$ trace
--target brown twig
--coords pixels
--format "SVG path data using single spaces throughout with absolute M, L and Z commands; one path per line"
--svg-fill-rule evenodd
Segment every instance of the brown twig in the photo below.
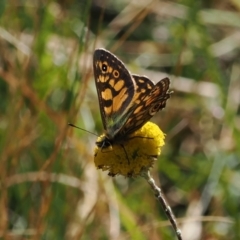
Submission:
M 141 174 L 142 177 L 146 179 L 149 184 L 154 192 L 156 197 L 162 206 L 168 218 L 171 223 L 172 227 L 173 227 L 178 239 L 178 240 L 182 240 L 181 230 L 179 228 L 177 224 L 176 219 L 171 209 L 171 208 L 166 201 L 163 195 L 161 190 L 156 184 L 154 180 L 151 176 L 148 170 L 143 170 Z

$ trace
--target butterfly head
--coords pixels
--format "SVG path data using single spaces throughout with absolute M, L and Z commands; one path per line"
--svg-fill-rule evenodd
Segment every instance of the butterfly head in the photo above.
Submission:
M 104 134 L 102 135 L 98 138 L 96 142 L 96 146 L 101 149 L 107 148 L 112 146 L 113 141 L 108 138 L 107 135 Z

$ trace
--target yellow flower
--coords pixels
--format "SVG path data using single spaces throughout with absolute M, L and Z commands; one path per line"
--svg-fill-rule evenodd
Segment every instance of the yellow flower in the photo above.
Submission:
M 96 146 L 94 150 L 94 161 L 97 168 L 105 171 L 109 171 L 109 176 L 114 176 L 119 174 L 127 177 L 140 175 L 142 170 L 146 170 L 153 166 L 154 161 L 156 161 L 161 152 L 161 148 L 164 144 L 165 135 L 164 134 L 157 125 L 151 122 L 147 122 L 145 125 L 131 135 L 127 136 L 125 140 L 119 143 L 120 142 L 113 143 L 111 146 L 103 148 Z M 104 134 L 98 137 L 97 142 L 101 142 L 105 136 Z

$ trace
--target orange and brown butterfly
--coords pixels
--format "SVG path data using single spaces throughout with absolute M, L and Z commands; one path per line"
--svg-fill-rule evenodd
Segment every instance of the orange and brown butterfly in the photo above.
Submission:
M 169 78 L 165 78 L 154 84 L 150 79 L 145 76 L 141 76 L 129 73 L 123 62 L 110 52 L 102 48 L 95 50 L 93 58 L 93 67 L 96 86 L 98 95 L 99 103 L 103 126 L 104 126 L 105 134 L 104 138 L 96 142 L 96 146 L 103 148 L 110 146 L 115 143 L 121 143 L 128 138 L 128 136 L 140 128 L 155 114 L 166 106 L 166 102 L 170 97 L 171 92 L 169 90 L 170 81 Z

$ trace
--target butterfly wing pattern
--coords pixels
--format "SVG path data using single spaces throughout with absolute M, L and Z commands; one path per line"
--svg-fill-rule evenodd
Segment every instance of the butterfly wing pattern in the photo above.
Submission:
M 95 50 L 93 60 L 93 67 L 96 86 L 98 94 L 100 110 L 103 124 L 106 136 L 102 142 L 97 143 L 97 145 L 103 148 L 117 142 L 121 142 L 129 136 L 132 133 L 143 126 L 153 115 L 166 106 L 166 102 L 171 93 L 169 90 L 170 80 L 167 78 L 162 79 L 155 85 L 150 79 L 145 76 L 133 75 L 128 71 L 123 62 L 110 52 L 101 48 Z
M 125 134 L 130 134 L 140 128 L 149 120 L 159 111 L 164 108 L 165 108 L 167 99 L 169 100 L 171 92 L 167 89 L 169 89 L 170 81 L 168 78 L 165 78 L 161 80 L 155 85 L 154 85 L 150 92 L 147 93 L 149 94 L 144 95 L 142 99 L 136 99 L 135 102 L 135 106 L 134 111 L 133 111 L 125 125 Z
M 97 49 L 94 54 L 93 61 L 93 66 L 96 86 L 98 94 L 100 110 L 102 118 L 103 125 L 107 135 L 111 139 L 113 139 L 121 128 L 122 125 L 126 122 L 129 111 L 132 101 L 134 97 L 136 85 L 131 76 L 131 75 L 122 62 L 118 59 L 112 54 L 104 49 Z

